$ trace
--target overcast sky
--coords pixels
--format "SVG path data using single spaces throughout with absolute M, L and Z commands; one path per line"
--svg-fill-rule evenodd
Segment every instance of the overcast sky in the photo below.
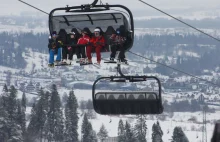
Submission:
M 173 11 L 178 11 L 185 12 L 183 11 L 189 9 L 200 10 L 208 10 L 212 11 L 214 9 L 220 9 L 220 0 L 145 0 L 146 2 L 164 10 Z M 86 3 L 90 3 L 94 0 L 23 0 L 48 12 L 54 8 L 59 7 L 63 7 L 67 5 L 67 4 L 71 6 L 76 5 L 84 4 Z M 37 11 L 23 4 L 17 0 L 0 0 L 2 1 L 0 5 L 0 15 L 9 14 L 18 14 L 23 11 L 33 11 L 33 12 Z M 105 3 L 107 2 L 110 4 L 122 4 L 134 11 L 142 11 L 155 13 L 156 11 L 153 9 L 145 5 L 137 0 L 101 0 Z

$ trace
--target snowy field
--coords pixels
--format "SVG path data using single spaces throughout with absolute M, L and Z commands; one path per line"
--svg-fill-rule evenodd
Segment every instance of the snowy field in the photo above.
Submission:
M 163 121 L 159 121 L 164 134 L 163 136 L 163 140 L 167 142 L 171 140 L 172 139 L 172 135 L 173 129 L 177 126 L 181 126 L 183 129 L 188 138 L 189 138 L 190 142 L 200 142 L 202 138 L 202 133 L 201 129 L 202 125 L 202 112 L 190 113 L 186 112 L 188 113 L 174 113 L 172 118 L 170 117 L 165 117 L 167 118 Z M 130 115 L 124 116 L 105 116 L 97 114 L 97 119 L 90 120 L 92 124 L 95 131 L 98 132 L 102 124 L 104 124 L 109 132 L 109 137 L 113 137 L 117 136 L 118 123 L 121 118 L 124 122 L 125 121 L 127 120 L 131 125 L 135 124 L 135 117 Z M 207 113 L 207 121 L 210 123 L 207 123 L 207 135 L 209 141 L 212 137 L 212 133 L 214 128 L 214 120 L 218 120 L 220 112 L 215 112 L 217 113 Z M 146 115 L 147 119 L 146 123 L 148 128 L 147 133 L 147 137 L 148 141 L 151 141 L 152 127 L 152 126 L 158 119 L 156 115 Z M 78 101 L 91 99 L 92 94 L 91 90 L 74 90 L 76 96 L 78 100 Z M 61 88 L 57 91 L 61 94 L 61 99 L 64 92 L 68 93 L 71 90 L 67 90 L 65 89 Z M 80 116 L 78 133 L 82 132 L 81 131 L 81 127 L 83 116 L 83 115 L 78 115 Z M 37 97 L 35 95 L 27 94 L 26 95 L 26 96 L 29 102 L 33 97 Z M 187 120 L 193 117 L 197 117 L 197 123 L 194 123 L 190 121 Z M 31 112 L 31 107 L 27 107 L 26 113 L 28 116 Z M 18 98 L 21 99 L 22 93 L 23 92 L 18 91 Z M 80 113 L 81 114 L 83 113 L 79 111 Z M 80 134 L 79 137 L 81 136 Z
M 167 116 L 165 120 L 163 121 L 159 121 L 164 134 L 162 139 L 166 142 L 170 141 L 172 138 L 173 129 L 177 126 L 182 126 L 183 130 L 191 142 L 200 142 L 202 139 L 202 112 L 191 113 L 187 112 L 185 113 L 174 113 L 172 118 Z M 92 124 L 95 131 L 98 132 L 102 124 L 104 124 L 109 132 L 109 137 L 113 137 L 117 136 L 118 123 L 121 118 L 124 122 L 125 121 L 127 120 L 130 124 L 134 125 L 135 123 L 135 117 L 130 115 L 124 116 L 106 116 L 97 114 L 97 119 L 90 120 Z M 220 112 L 215 112 L 217 113 L 207 113 L 207 135 L 209 141 L 212 137 L 212 133 L 214 128 L 214 120 L 218 120 Z M 149 142 L 151 141 L 152 127 L 152 126 L 158 119 L 156 115 L 146 115 L 147 119 L 146 123 L 148 128 L 147 133 L 147 138 Z M 78 100 L 78 101 L 92 99 L 92 91 L 90 90 L 74 90 L 74 92 Z M 78 133 L 80 134 L 81 130 L 81 126 L 83 118 L 83 114 L 80 110 L 79 112 L 80 116 Z M 62 99 L 62 94 L 66 91 L 67 95 L 70 90 L 66 90 L 66 89 L 61 88 L 57 91 L 60 93 Z M 197 123 L 194 123 L 190 121 L 187 120 L 193 117 L 197 117 Z M 26 95 L 29 101 L 33 98 L 31 97 L 37 97 L 35 96 L 30 94 L 26 94 Z M 28 107 L 26 113 L 29 114 L 31 113 L 31 109 L 32 108 Z M 23 93 L 19 91 L 18 99 L 19 98 L 21 98 L 22 94 Z M 164 113 L 163 113 L 162 115 L 168 115 Z M 81 136 L 82 135 L 79 135 L 79 139 Z
M 161 127 L 164 133 L 163 137 L 163 141 L 167 142 L 171 141 L 172 137 L 173 130 L 175 126 L 181 126 L 187 136 L 191 142 L 200 142 L 202 139 L 202 134 L 201 130 L 202 124 L 202 112 L 192 113 L 186 112 L 188 113 L 174 113 L 173 117 L 166 117 L 165 121 L 160 121 Z M 94 130 L 98 131 L 102 123 L 105 125 L 111 137 L 117 136 L 117 132 L 119 119 L 128 120 L 131 124 L 135 124 L 135 119 L 131 116 L 102 116 L 97 114 L 97 119 L 91 120 Z M 49 69 L 44 72 L 42 71 L 47 77 L 49 75 L 49 71 L 62 72 L 62 68 L 58 68 L 48 69 L 47 66 L 48 54 L 42 54 L 29 50 L 31 56 L 23 55 L 28 64 L 26 68 L 23 70 L 29 73 L 32 71 L 33 64 L 36 64 L 35 70 Z M 0 25 L 0 32 L 6 31 L 9 32 L 28 32 L 32 31 L 36 33 L 39 32 L 47 32 L 48 30 L 47 28 L 37 29 L 28 29 L 27 27 L 9 26 L 4 26 Z M 116 72 L 109 72 L 109 67 L 114 68 L 115 65 L 102 64 L 101 70 L 91 66 L 87 66 L 83 67 L 85 71 L 92 72 L 97 72 L 97 74 L 105 76 L 108 75 L 116 75 Z M 207 113 L 207 130 L 208 142 L 212 135 L 214 127 L 214 121 L 219 119 L 220 113 L 218 110 L 216 113 Z M 178 30 L 174 29 L 152 29 L 158 31 L 156 32 L 151 29 L 136 29 L 136 33 L 139 35 L 144 34 L 150 34 L 155 33 L 162 34 L 164 30 L 164 34 L 169 33 L 174 33 Z M 74 90 L 76 96 L 78 101 L 92 99 L 92 90 Z M 31 80 L 42 83 L 42 85 L 46 85 L 47 81 L 51 81 L 53 79 L 47 79 L 34 77 L 30 78 L 26 77 L 16 76 L 12 75 L 12 82 L 17 79 L 22 81 L 26 80 L 29 81 Z M 147 124 L 148 130 L 147 135 L 148 141 L 151 141 L 152 125 L 159 119 L 155 116 L 147 115 Z M 133 70 L 132 74 L 139 73 L 137 74 L 142 74 L 142 72 L 138 72 L 138 70 L 141 70 L 148 65 L 138 64 L 136 62 L 132 62 L 133 67 L 123 66 L 124 69 L 129 68 L 129 70 Z M 178 94 L 175 93 L 163 94 L 163 99 L 170 101 Z M 0 72 L 11 70 L 13 74 L 14 73 L 19 71 L 18 69 L 14 69 L 0 66 Z M 63 93 L 68 93 L 70 90 L 63 88 L 58 87 L 58 91 L 62 98 Z M 189 77 L 184 76 L 174 79 L 179 82 L 183 82 L 189 80 Z M 26 93 L 29 102 L 37 95 Z M 193 117 L 197 117 L 197 123 L 194 123 L 187 120 Z M 169 79 L 169 77 L 160 75 L 155 73 L 151 75 L 157 75 L 161 79 Z M 80 116 L 79 127 L 79 134 L 81 131 L 81 127 L 83 116 Z M 79 66 L 79 65 L 75 63 L 68 69 L 72 69 Z M 205 76 L 202 78 L 211 80 L 214 76 Z M 199 55 L 192 53 L 188 52 L 189 56 L 193 56 L 197 57 Z M 30 114 L 32 108 L 28 107 L 26 113 Z M 18 91 L 18 98 L 20 99 L 22 95 L 22 92 Z M 94 83 L 91 81 L 87 81 L 83 82 L 89 84 Z M 158 56 L 154 59 L 157 60 L 163 58 Z M 61 74 L 64 76 L 72 71 Z M 93 59 L 94 63 L 96 61 L 95 56 Z M 220 31 L 217 32 L 220 33 Z
M 49 33 L 49 31 L 47 27 L 40 27 L 34 28 L 30 28 L 26 26 L 10 25 L 2 25 L 0 22 L 0 32 L 16 33 L 25 32 L 41 33 Z
M 202 112 L 195 113 L 174 113 L 173 117 L 167 116 L 165 120 L 160 122 L 161 127 L 164 133 L 163 138 L 164 141 L 169 142 L 172 137 L 173 130 L 175 126 L 181 126 L 186 134 L 190 141 L 191 142 L 200 142 L 202 138 L 202 134 L 201 130 L 202 124 L 201 125 L 202 119 Z M 97 114 L 97 119 L 91 121 L 96 132 L 98 131 L 102 123 L 105 125 L 111 137 L 117 136 L 117 132 L 119 119 L 128 120 L 131 124 L 135 124 L 135 119 L 131 116 L 103 116 Z M 27 67 L 23 70 L 30 72 L 32 68 L 32 63 L 36 64 L 36 69 L 40 70 L 46 68 L 47 61 L 47 55 L 41 54 L 34 52 L 30 51 L 30 54 L 34 56 L 31 60 L 31 58 L 27 56 L 27 61 L 29 61 Z M 220 111 L 215 113 L 207 114 L 207 121 L 208 121 L 207 125 L 208 141 L 211 138 L 214 126 L 214 121 L 219 119 Z M 114 68 L 114 65 L 110 65 L 102 64 L 101 70 L 96 68 L 97 67 L 85 66 L 84 69 L 91 72 L 97 71 L 101 75 L 113 75 L 117 73 L 111 73 L 106 69 L 110 67 Z M 92 90 L 74 90 L 76 96 L 78 101 L 92 99 Z M 151 141 L 151 137 L 152 131 L 151 131 L 153 123 L 154 123 L 159 119 L 155 116 L 147 115 L 147 125 L 148 129 L 147 134 L 148 141 Z M 176 98 L 177 93 L 167 93 L 163 95 L 163 100 L 165 99 L 171 102 L 175 96 Z M 62 98 L 63 93 L 68 93 L 70 90 L 63 88 L 58 87 L 58 91 Z M 41 82 L 44 86 L 46 83 L 42 83 L 47 81 L 48 79 L 33 78 L 30 80 Z M 175 79 L 180 82 L 183 82 L 191 78 L 185 77 L 180 77 Z M 27 93 L 26 96 L 30 102 L 36 95 Z M 3 69 L 1 66 L 1 71 L 13 70 L 13 72 L 17 72 L 19 70 L 4 67 Z M 81 127 L 83 116 L 84 115 L 80 115 L 79 128 L 78 132 L 81 132 Z M 187 120 L 193 117 L 197 117 L 197 123 L 194 123 Z M 30 114 L 32 108 L 28 107 L 27 110 L 27 114 Z M 49 70 L 57 71 L 61 71 L 63 70 L 54 68 Z M 21 98 L 22 92 L 18 91 L 18 98 Z M 169 79 L 165 76 L 158 75 L 159 77 L 165 79 Z M 22 80 L 29 80 L 31 79 L 23 76 Z M 73 68 L 78 65 L 75 62 L 72 67 L 67 68 Z M 91 81 L 85 81 L 86 83 L 91 84 Z M 69 74 L 66 71 L 63 75 Z M 124 66 L 125 69 L 130 67 Z M 211 76 L 203 76 L 206 78 Z M 97 59 L 93 58 L 94 62 Z M 41 65 L 41 60 L 43 61 Z M 16 78 L 15 76 L 12 78 Z M 82 112 L 79 113 L 82 114 Z M 139 66 L 141 65 L 136 65 Z M 163 114 L 166 115 L 168 114 Z

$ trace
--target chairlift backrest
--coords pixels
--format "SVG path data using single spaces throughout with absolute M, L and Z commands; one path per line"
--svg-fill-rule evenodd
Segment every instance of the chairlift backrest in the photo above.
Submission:
M 89 28 L 87 27 L 86 26 L 83 30 L 87 32 L 89 37 L 91 38 L 93 35 Z
M 111 26 L 109 26 L 106 31 L 105 34 L 107 35 L 111 35 L 116 33 L 115 29 Z
M 77 40 L 78 39 L 82 36 L 81 35 L 77 29 L 76 28 L 72 28 L 71 32 L 74 32 Z
M 58 34 L 58 36 L 59 34 L 58 39 L 62 41 L 63 44 L 66 44 L 67 40 L 67 33 L 65 29 L 60 29 Z

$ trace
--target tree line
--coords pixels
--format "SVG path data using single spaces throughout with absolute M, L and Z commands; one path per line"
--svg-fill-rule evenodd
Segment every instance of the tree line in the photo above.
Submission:
M 50 142 L 54 141 L 59 142 L 76 142 L 80 141 L 85 142 L 98 142 L 99 139 L 102 142 L 108 138 L 108 132 L 103 123 L 99 130 L 97 134 L 88 118 L 88 112 L 84 113 L 81 129 L 81 138 L 79 138 L 78 127 L 79 117 L 79 113 L 76 111 L 79 107 L 76 97 L 73 91 L 70 91 L 68 96 L 66 100 L 64 109 L 62 109 L 62 105 L 60 97 L 57 91 L 56 85 L 52 85 L 51 91 L 45 91 L 41 89 L 38 93 L 39 93 L 39 98 L 32 106 L 31 113 L 29 119 L 29 123 L 27 123 L 26 114 L 26 108 L 27 100 L 24 92 L 21 100 L 17 99 L 17 91 L 14 86 L 10 86 L 9 90 L 6 84 L 3 89 L 2 94 L 0 97 L 0 139 L 4 142 Z M 146 116 L 140 115 L 136 117 L 136 121 L 137 120 L 133 128 L 126 120 L 125 124 L 122 120 L 119 121 L 118 126 L 118 142 L 147 142 L 146 136 L 147 130 L 146 120 Z M 160 126 L 159 121 L 153 125 L 152 130 L 152 138 L 153 142 L 162 142 L 163 131 Z M 173 142 L 181 142 L 176 139 L 186 139 L 186 140 L 182 142 L 188 142 L 186 136 L 185 135 L 180 127 L 175 127 L 173 134 Z M 88 109 L 92 109 L 91 100 L 87 101 L 81 101 L 81 109 L 85 107 L 85 103 Z

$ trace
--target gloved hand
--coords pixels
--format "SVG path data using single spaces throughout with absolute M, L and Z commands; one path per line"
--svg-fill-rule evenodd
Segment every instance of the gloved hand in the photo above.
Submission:
M 55 49 L 56 48 L 56 44 L 54 42 L 52 45 L 52 49 Z
M 62 41 L 57 41 L 61 44 L 59 45 L 63 45 Z
M 71 50 L 73 48 L 70 46 L 66 48 L 69 50 Z

